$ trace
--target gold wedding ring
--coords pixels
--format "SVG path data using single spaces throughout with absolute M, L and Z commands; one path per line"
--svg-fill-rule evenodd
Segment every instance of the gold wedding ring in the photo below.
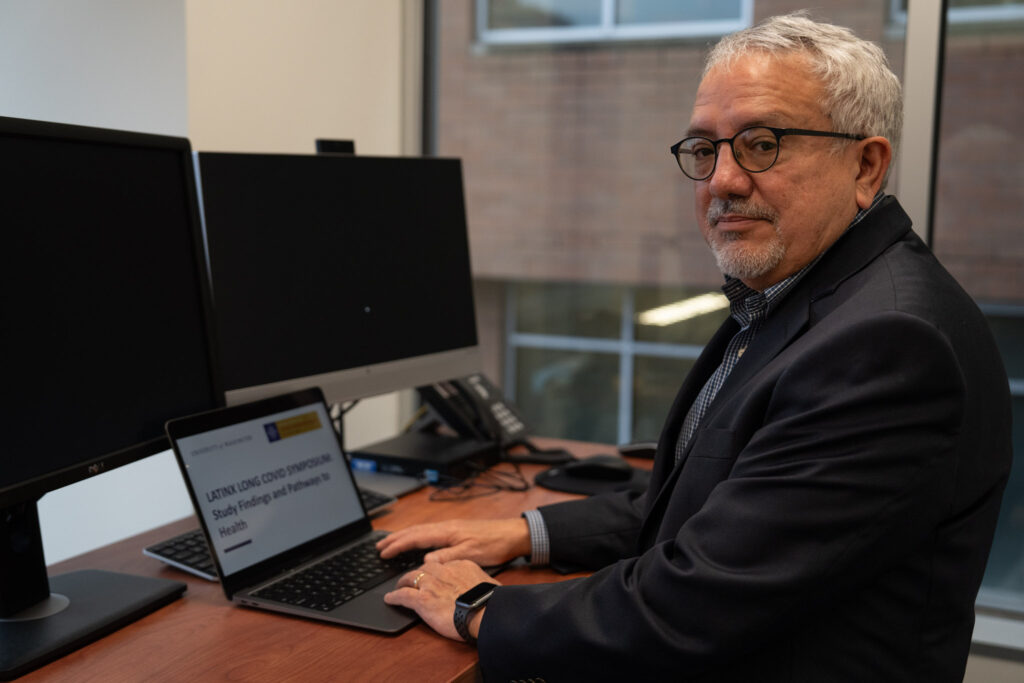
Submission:
M 415 578 L 413 582 L 413 588 L 418 590 L 419 588 L 419 583 L 422 578 L 422 577 L 426 575 L 426 572 L 420 572 Z

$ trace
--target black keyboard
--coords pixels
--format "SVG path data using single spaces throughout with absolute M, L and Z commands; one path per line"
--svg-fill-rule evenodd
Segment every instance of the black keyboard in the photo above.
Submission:
M 143 554 L 160 560 L 177 568 L 212 581 L 218 580 L 215 566 L 201 529 L 197 528 L 144 548 Z M 396 501 L 395 497 L 367 489 L 359 488 L 360 495 L 369 514 L 374 514 L 388 507 Z
M 201 577 L 214 581 L 218 580 L 216 570 L 205 539 L 201 529 L 196 528 L 143 549 L 143 554 L 153 557 L 173 566 Z
M 408 553 L 388 560 L 381 559 L 375 546 L 377 539 L 371 539 L 329 556 L 311 566 L 289 575 L 252 593 L 256 597 L 295 606 L 305 607 L 327 612 L 383 582 L 422 564 L 423 552 Z

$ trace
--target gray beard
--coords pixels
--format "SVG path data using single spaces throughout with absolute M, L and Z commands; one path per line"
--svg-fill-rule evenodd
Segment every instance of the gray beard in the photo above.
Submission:
M 712 229 L 711 234 L 706 240 L 716 260 L 717 266 L 723 274 L 740 279 L 752 279 L 760 277 L 772 271 L 783 261 L 786 251 L 779 226 L 777 214 L 769 209 L 745 200 L 725 200 L 713 199 L 707 213 L 707 223 Z M 765 245 L 754 248 L 742 237 L 733 233 L 718 233 L 713 230 L 723 214 L 736 213 L 753 218 L 768 220 L 773 225 L 774 237 Z

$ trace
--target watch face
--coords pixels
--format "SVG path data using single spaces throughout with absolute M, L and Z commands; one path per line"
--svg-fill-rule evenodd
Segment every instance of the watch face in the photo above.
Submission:
M 496 584 L 484 582 L 477 585 L 464 593 L 457 598 L 456 604 L 471 608 L 476 606 L 482 600 L 486 599 L 493 591 L 496 587 Z

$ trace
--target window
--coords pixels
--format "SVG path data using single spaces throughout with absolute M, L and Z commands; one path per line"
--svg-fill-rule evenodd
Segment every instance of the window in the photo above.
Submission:
M 1015 457 L 1001 508 L 999 521 L 982 586 L 978 598 L 979 606 L 1024 613 L 1024 548 L 1021 543 L 1024 533 L 1024 431 L 1021 427 L 1024 423 L 1024 306 L 983 306 L 1000 349 L 1008 374 L 1012 399 L 1013 421 L 1015 427 L 1013 449 Z
M 520 407 L 527 422 L 536 433 L 604 443 L 623 443 L 640 440 L 656 440 L 679 386 L 709 338 L 728 315 L 728 301 L 720 291 L 679 287 L 644 287 L 567 283 L 521 283 L 508 286 L 506 375 L 504 385 Z
M 663 326 L 638 323 L 638 314 L 717 292 L 722 280 L 696 227 L 691 190 L 667 150 L 683 134 L 710 37 L 794 8 L 784 0 L 764 0 L 750 1 L 504 0 L 447 0 L 438 4 L 433 153 L 463 158 L 475 276 L 498 290 L 490 319 L 492 366 L 536 433 L 611 443 L 654 438 L 690 365 L 726 313 L 724 309 Z M 1011 83 L 1024 69 L 1024 0 L 950 0 L 932 247 L 939 258 L 983 308 L 1000 343 L 1014 398 L 1015 460 L 979 604 L 1024 612 L 1024 408 L 1024 236 L 1018 224 L 1024 212 L 1024 140 L 1019 131 L 1024 102 Z M 818 0 L 812 15 L 843 24 L 880 43 L 901 79 L 905 61 L 904 32 L 891 24 L 905 24 L 908 1 Z M 530 44 L 531 50 L 479 50 L 479 45 Z M 702 36 L 708 40 L 669 40 L 639 44 L 641 38 Z M 895 175 L 888 190 L 899 196 Z
M 948 21 L 952 24 L 960 24 L 1014 21 L 1024 21 L 1024 3 L 1019 0 L 949 0 Z M 905 24 L 907 17 L 907 6 L 908 0 L 891 0 L 891 15 L 894 22 L 900 24 Z
M 721 35 L 750 25 L 753 11 L 753 0 L 681 0 L 670 2 L 662 0 L 476 0 L 478 38 L 484 44 L 503 45 L 626 40 L 640 40 Z
M 1024 149 L 1019 133 L 1019 123 L 1024 114 L 1024 98 L 1006 89 L 1006 77 L 1024 68 L 1024 22 L 999 21 L 983 24 L 955 24 L 957 12 L 1015 12 L 1024 19 L 1024 2 L 972 2 L 950 0 L 949 28 L 945 34 L 940 133 L 938 145 L 932 247 L 939 259 L 983 308 L 999 345 L 1013 395 L 1014 461 L 978 602 L 979 606 L 1024 613 L 1024 464 L 1024 245 L 1018 221 L 1024 209 Z

